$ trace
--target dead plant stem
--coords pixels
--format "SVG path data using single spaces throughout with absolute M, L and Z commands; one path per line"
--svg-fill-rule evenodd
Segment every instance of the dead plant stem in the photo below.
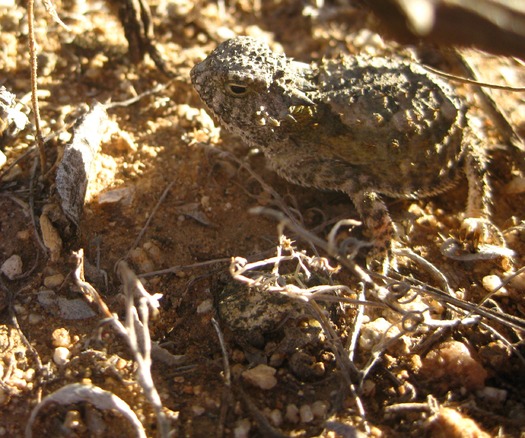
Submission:
M 34 0 L 28 0 L 27 7 L 28 18 L 29 46 L 31 73 L 31 98 L 33 110 L 36 135 L 36 140 L 38 147 L 40 156 L 41 174 L 45 174 L 46 155 L 41 128 L 39 106 L 37 93 L 38 89 L 37 78 L 37 63 L 36 44 L 34 30 Z

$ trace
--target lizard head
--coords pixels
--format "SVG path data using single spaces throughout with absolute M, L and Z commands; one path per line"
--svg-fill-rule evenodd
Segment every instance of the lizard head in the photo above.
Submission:
M 195 66 L 191 71 L 191 79 L 195 88 L 208 107 L 224 125 L 250 143 L 263 146 L 268 142 L 278 140 L 282 134 L 279 129 L 282 121 L 292 116 L 291 113 L 299 106 L 314 105 L 306 93 L 313 88 L 306 79 L 310 66 L 290 59 L 284 55 L 273 52 L 267 44 L 256 39 L 248 37 L 236 37 L 222 43 L 203 61 Z

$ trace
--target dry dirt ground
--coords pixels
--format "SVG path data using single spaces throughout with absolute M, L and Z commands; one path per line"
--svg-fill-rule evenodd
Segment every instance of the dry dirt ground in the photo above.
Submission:
M 523 152 L 509 144 L 473 89 L 458 85 L 473 107 L 473 115 L 490 148 L 490 172 L 493 189 L 493 222 L 502 230 L 514 258 L 503 255 L 484 260 L 455 260 L 440 253 L 440 244 L 457 230 L 466 197 L 466 180 L 447 194 L 415 202 L 387 200 L 404 245 L 425 259 L 400 262 L 400 271 L 390 283 L 378 278 L 367 284 L 350 265 L 327 255 L 325 243 L 336 220 L 358 216 L 345 195 L 304 189 L 286 183 L 267 168 L 263 157 L 223 130 L 209 117 L 189 81 L 189 70 L 221 41 L 236 34 L 249 34 L 280 45 L 288 55 L 304 61 L 340 53 L 400 51 L 366 29 L 366 12 L 329 3 L 324 9 L 296 0 L 263 2 L 151 1 L 156 44 L 175 80 L 160 73 L 149 58 L 137 65 L 130 64 L 123 30 L 114 12 L 98 0 L 56 1 L 55 8 L 70 30 L 57 26 L 39 2 L 35 10 L 42 128 L 46 141 L 48 174 L 41 176 L 32 127 L 12 137 L 3 136 L 1 149 L 7 160 L 0 169 L 0 387 L 0 436 L 88 437 L 140 436 L 140 426 L 132 424 L 133 411 L 148 436 L 158 436 L 159 414 L 174 436 L 449 436 L 520 436 L 525 429 L 524 320 L 508 321 L 510 317 L 525 318 L 525 277 L 517 274 L 483 304 L 485 308 L 507 320 L 468 311 L 463 303 L 477 304 L 524 264 Z M 55 178 L 65 145 L 71 141 L 75 121 L 95 103 L 123 102 L 145 93 L 137 102 L 107 108 L 112 123 L 95 158 L 82 217 L 77 228 L 61 214 Z M 139 275 L 146 290 L 160 306 L 150 314 L 149 334 L 156 346 L 151 374 L 163 407 L 160 415 L 145 395 L 154 393 L 143 377 L 149 364 L 138 365 L 135 349 L 96 303 L 89 303 L 75 275 L 74 251 L 84 250 L 86 280 L 121 322 L 126 319 L 123 279 Z M 25 103 L 21 111 L 28 114 L 30 82 L 27 9 L 11 0 L 0 0 L 0 83 Z M 513 85 L 524 84 L 525 70 L 517 61 L 472 56 L 487 81 Z M 516 130 L 525 135 L 525 100 L 517 93 L 492 91 Z M 230 258 L 243 257 L 253 264 L 276 256 L 278 248 L 283 251 L 278 263 L 262 264 L 245 273 L 246 280 L 265 285 L 251 290 L 230 275 Z M 279 244 L 278 219 L 249 211 L 262 206 L 291 216 L 299 226 L 283 228 L 287 239 Z M 342 227 L 334 239 L 335 246 L 363 236 L 360 226 Z M 426 50 L 437 67 L 454 72 L 454 64 Z M 364 266 L 363 250 L 355 259 L 358 266 Z

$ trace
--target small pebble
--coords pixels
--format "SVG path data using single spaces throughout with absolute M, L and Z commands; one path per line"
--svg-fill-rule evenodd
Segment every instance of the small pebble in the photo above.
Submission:
M 202 196 L 200 202 L 203 209 L 208 210 L 211 208 L 210 205 L 210 197 L 208 196 Z
M 59 286 L 63 283 L 65 277 L 61 274 L 54 274 L 56 275 L 51 275 L 44 278 L 43 283 L 46 288 L 51 288 L 49 289 L 55 288 Z
M 113 147 L 118 151 L 130 154 L 135 152 L 138 150 L 137 146 L 134 141 L 130 134 L 126 131 L 118 130 L 117 132 L 113 132 L 110 139 L 112 148 Z
M 30 382 L 34 380 L 36 374 L 36 370 L 32 368 L 29 368 L 29 369 L 25 371 L 25 373 L 24 377 L 27 382 Z
M 119 357 L 115 363 L 115 368 L 120 371 L 125 369 L 129 362 L 124 359 Z
M 506 401 L 508 394 L 507 390 L 493 387 L 486 386 L 488 387 L 483 388 L 477 392 L 478 396 L 487 400 L 493 403 L 502 403 Z
M 70 353 L 69 349 L 65 347 L 57 347 L 54 352 L 53 356 L 53 360 L 56 364 L 60 366 L 64 365 L 69 361 L 69 357 Z
M 483 388 L 488 374 L 482 365 L 471 353 L 467 346 L 458 341 L 450 341 L 439 344 L 430 351 L 423 360 L 420 372 L 425 378 L 439 386 L 444 392 L 454 388 L 463 387 L 469 390 L 478 390 Z
M 375 394 L 376 384 L 373 380 L 367 379 L 363 381 L 362 388 L 363 395 L 368 396 L 372 396 Z
M 504 296 L 508 295 L 508 290 L 504 286 L 500 286 L 503 284 L 501 278 L 496 275 L 488 275 L 482 278 L 482 282 L 483 286 L 487 291 L 491 293 L 495 291 L 494 296 Z
M 22 305 L 17 303 L 13 305 L 13 308 L 16 314 L 20 316 L 24 316 L 27 315 L 28 312 L 26 308 Z
M 328 406 L 326 402 L 319 400 L 313 403 L 311 407 L 314 417 L 318 418 L 323 419 L 326 417 L 328 410 Z
M 272 425 L 276 427 L 280 427 L 281 426 L 283 421 L 283 417 L 281 411 L 276 409 L 275 409 L 271 411 L 269 415 L 269 419 Z
M 231 375 L 235 378 L 239 378 L 245 370 L 246 367 L 239 363 L 236 363 L 231 366 Z
M 247 381 L 253 385 L 265 390 L 273 388 L 277 384 L 277 380 L 275 376 L 276 372 L 275 368 L 262 364 L 260 364 L 254 368 L 247 370 L 242 373 L 242 377 Z
M 299 409 L 299 415 L 302 423 L 307 423 L 311 422 L 314 418 L 312 411 L 311 407 L 312 406 L 304 404 L 306 405 L 302 405 Z
M 16 387 L 17 389 L 24 390 L 28 387 L 28 381 L 26 380 L 26 376 L 24 371 L 18 368 L 17 368 L 13 370 L 13 372 L 9 381 L 10 385 Z
M 166 13 L 169 18 L 178 20 L 182 17 L 186 17 L 187 15 L 191 13 L 192 9 L 195 8 L 195 4 L 191 1 L 187 0 L 178 0 L 159 4 L 166 8 L 163 12 Z
M 211 396 L 207 395 L 204 399 L 204 403 L 207 408 L 211 409 L 215 409 L 219 408 L 221 404 L 220 401 L 219 401 Z
M 16 254 L 14 254 L 6 260 L 4 262 L 0 268 L 0 272 L 4 274 L 9 280 L 14 280 L 18 276 L 22 274 L 23 266 L 22 260 L 20 256 Z
M 149 257 L 146 251 L 142 248 L 134 248 L 130 253 L 130 257 L 133 262 L 137 267 L 140 272 L 150 272 L 155 270 L 155 265 L 153 261 Z
M 250 420 L 245 418 L 238 421 L 237 422 L 233 432 L 234 434 L 234 438 L 248 438 L 251 426 Z
M 181 123 L 185 123 L 183 121 L 190 122 L 194 119 L 199 116 L 200 112 L 200 108 L 191 107 L 190 105 L 186 104 L 179 104 L 181 105 L 177 105 L 176 110 L 177 116 L 182 119 Z
M 16 235 L 17 239 L 22 240 L 26 240 L 30 237 L 30 233 L 28 229 L 24 230 L 18 231 Z
M 30 313 L 28 319 L 29 324 L 33 324 L 32 325 L 40 323 L 42 321 L 43 317 L 42 315 L 34 313 Z
M 64 297 L 58 297 L 57 302 L 59 309 L 58 317 L 59 316 L 64 319 L 75 320 L 85 319 L 90 318 L 97 314 L 92 310 L 90 306 L 85 299 L 80 298 L 68 299 Z
M 102 70 L 104 66 L 108 61 L 107 55 L 100 53 L 92 57 L 89 61 L 89 67 L 84 73 L 85 76 L 93 80 L 96 80 L 102 77 L 101 76 Z
M 364 350 L 369 351 L 373 349 L 380 341 L 387 341 L 399 334 L 399 327 L 394 326 L 384 318 L 381 317 L 364 324 L 361 331 L 361 335 L 359 339 L 359 344 Z
M 299 422 L 299 411 L 298 407 L 294 404 L 290 404 L 286 406 L 286 410 L 285 417 L 288 422 L 293 423 L 295 424 Z
M 118 202 L 123 202 L 124 205 L 131 203 L 132 198 L 133 194 L 133 190 L 128 187 L 119 188 L 110 190 L 100 194 L 98 197 L 98 204 L 114 204 Z
M 164 261 L 164 255 L 161 248 L 159 246 L 155 241 L 151 240 L 148 241 L 147 241 L 143 244 L 143 248 L 147 253 L 148 255 L 155 263 L 160 264 Z
M 71 344 L 71 338 L 69 333 L 67 329 L 63 328 L 58 328 L 53 331 L 52 336 L 51 334 L 53 346 L 58 347 L 69 347 Z
M 242 350 L 238 349 L 234 349 L 231 354 L 232 363 L 233 362 L 238 363 L 242 363 L 246 358 L 245 354 Z
M 226 26 L 221 26 L 217 28 L 216 27 L 216 31 L 218 36 L 221 40 L 232 38 L 235 37 L 235 34 L 231 28 Z
M 211 298 L 200 303 L 196 309 L 198 314 L 201 314 L 210 312 L 213 308 L 213 300 L 212 302 Z
M 193 411 L 194 416 L 198 416 L 202 415 L 205 411 L 205 408 L 199 405 L 194 405 L 191 407 L 192 413 Z
M 64 419 L 64 423 L 63 424 L 65 428 L 70 429 L 75 429 L 79 427 L 82 423 L 82 416 L 78 410 L 69 410 L 66 414 Z

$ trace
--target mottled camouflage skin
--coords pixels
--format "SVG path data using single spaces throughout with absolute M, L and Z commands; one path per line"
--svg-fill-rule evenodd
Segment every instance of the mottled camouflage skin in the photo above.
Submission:
M 377 253 L 386 253 L 390 247 L 394 232 L 387 209 L 379 194 L 395 197 L 418 198 L 442 192 L 455 184 L 466 160 L 470 191 L 467 216 L 483 217 L 487 215 L 488 186 L 485 179 L 484 162 L 468 128 L 465 105 L 445 81 L 416 64 L 401 58 L 346 56 L 333 60 L 324 60 L 318 64 L 305 64 L 275 53 L 264 43 L 250 37 L 237 37 L 221 44 L 202 62 L 192 69 L 191 76 L 194 86 L 207 106 L 227 128 L 263 151 L 272 166 L 280 175 L 297 184 L 347 192 L 373 235 Z

